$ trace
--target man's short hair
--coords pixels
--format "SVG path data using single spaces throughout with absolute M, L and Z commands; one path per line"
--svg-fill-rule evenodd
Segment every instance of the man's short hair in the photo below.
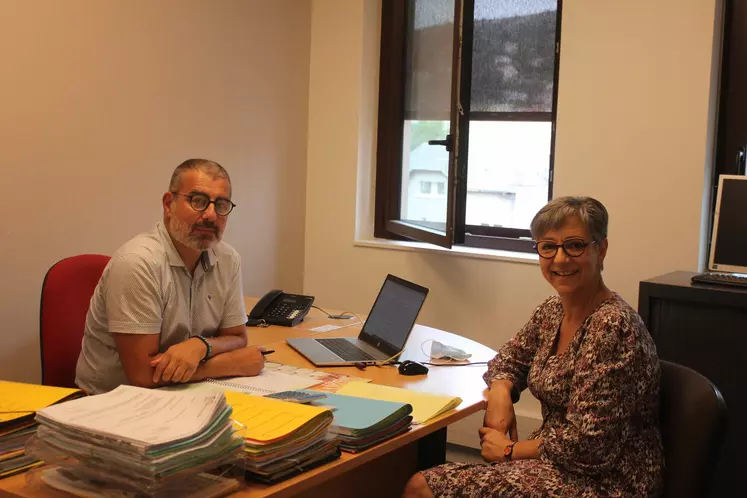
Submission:
M 229 197 L 232 190 L 230 177 L 227 171 L 217 162 L 205 159 L 196 158 L 194 159 L 188 159 L 176 167 L 171 177 L 169 188 L 169 192 L 178 192 L 181 184 L 181 176 L 188 171 L 193 170 L 199 171 L 209 176 L 214 180 L 219 180 L 223 179 L 227 181 L 229 185 Z

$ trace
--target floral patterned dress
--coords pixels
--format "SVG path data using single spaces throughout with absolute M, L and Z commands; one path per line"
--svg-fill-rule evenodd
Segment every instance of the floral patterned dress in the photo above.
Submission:
M 618 294 L 601 303 L 576 332 L 563 354 L 553 355 L 552 350 L 564 315 L 559 297 L 551 297 L 536 309 L 531 319 L 513 339 L 506 343 L 489 363 L 484 379 L 489 386 L 496 379 L 509 379 L 520 392 L 527 387 L 542 404 L 543 425 L 528 438 L 542 438 L 539 448 L 540 458 L 490 464 L 471 464 L 449 463 L 422 472 L 435 497 L 557 497 L 658 496 L 662 489 L 663 452 L 658 425 L 658 411 L 660 371 L 655 345 L 640 317 Z

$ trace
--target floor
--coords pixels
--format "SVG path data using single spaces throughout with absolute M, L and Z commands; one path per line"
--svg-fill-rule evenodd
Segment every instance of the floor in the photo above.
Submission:
M 485 463 L 481 456 L 479 449 L 469 447 L 455 444 L 447 443 L 446 454 L 446 458 L 447 462 L 465 462 L 483 464 Z

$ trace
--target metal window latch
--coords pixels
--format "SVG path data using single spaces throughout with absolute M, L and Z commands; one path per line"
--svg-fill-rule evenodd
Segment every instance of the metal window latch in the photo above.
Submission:
M 427 145 L 441 146 L 445 146 L 447 153 L 451 151 L 453 147 L 453 137 L 450 133 L 449 135 L 447 135 L 445 140 L 429 140 Z

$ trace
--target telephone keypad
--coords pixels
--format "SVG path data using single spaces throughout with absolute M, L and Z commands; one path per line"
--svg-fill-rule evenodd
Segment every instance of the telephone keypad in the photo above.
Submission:
M 297 304 L 292 304 L 280 303 L 273 309 L 269 313 L 270 316 L 279 317 L 286 317 L 290 319 L 294 318 L 302 311 L 302 307 Z

